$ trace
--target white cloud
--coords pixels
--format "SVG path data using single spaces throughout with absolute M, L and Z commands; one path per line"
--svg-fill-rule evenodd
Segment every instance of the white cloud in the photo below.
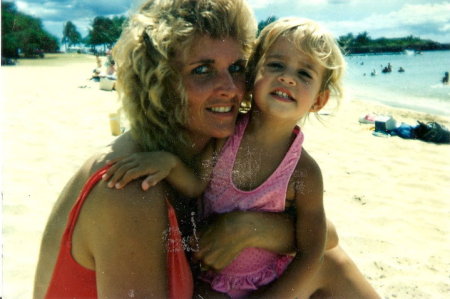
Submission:
M 261 9 L 269 7 L 269 6 L 274 4 L 274 1 L 272 0 L 247 0 L 248 3 L 252 9 Z M 285 0 L 280 0 L 276 2 L 278 3 L 276 4 L 282 3 L 287 1 Z
M 443 33 L 450 31 L 450 3 L 441 3 L 439 4 L 426 4 L 414 5 L 408 4 L 403 6 L 398 10 L 383 14 L 379 13 L 373 14 L 367 17 L 357 20 L 353 20 L 324 22 L 328 28 L 332 29 L 335 34 L 340 35 L 350 32 L 355 33 L 366 31 L 374 38 L 382 36 L 391 37 L 396 37 L 408 35 L 417 35 L 422 37 L 433 36 L 435 37 L 441 35 L 441 39 L 444 39 Z M 448 36 L 446 41 L 449 42 Z

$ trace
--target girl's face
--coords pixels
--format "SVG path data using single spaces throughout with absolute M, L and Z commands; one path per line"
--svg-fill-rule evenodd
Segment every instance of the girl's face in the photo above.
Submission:
M 182 80 L 188 97 L 188 122 L 186 126 L 192 138 L 222 138 L 230 136 L 234 130 L 239 106 L 244 94 L 245 86 L 244 69 L 245 63 L 241 45 L 236 41 L 230 38 L 222 39 L 212 39 L 206 35 L 195 40 L 191 49 L 187 51 L 185 57 L 180 58 Z
M 253 92 L 255 104 L 262 113 L 275 117 L 297 121 L 306 115 L 309 111 L 318 111 L 325 105 L 328 100 L 329 94 L 328 90 L 320 92 L 322 82 L 325 68 L 303 53 L 297 50 L 295 46 L 285 37 L 279 37 L 266 53 L 265 59 L 258 69 L 255 81 Z

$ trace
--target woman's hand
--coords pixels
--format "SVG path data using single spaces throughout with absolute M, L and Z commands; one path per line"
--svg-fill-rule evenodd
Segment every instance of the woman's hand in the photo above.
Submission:
M 103 177 L 103 180 L 108 181 L 108 187 L 120 189 L 124 187 L 129 183 L 134 180 L 144 176 L 147 176 L 141 184 L 142 189 L 145 191 L 167 177 L 176 164 L 176 157 L 170 153 L 161 151 L 157 152 L 147 152 L 135 153 L 127 157 L 115 159 L 107 163 L 113 164 Z
M 276 213 L 245 211 L 235 211 L 225 214 L 215 215 L 204 230 L 200 233 L 199 250 L 194 256 L 200 261 L 202 268 L 210 268 L 216 270 L 220 270 L 229 265 L 238 254 L 245 248 L 254 247 L 262 248 L 274 252 L 282 254 L 290 253 L 295 251 L 295 236 L 294 223 L 289 215 L 282 213 Z

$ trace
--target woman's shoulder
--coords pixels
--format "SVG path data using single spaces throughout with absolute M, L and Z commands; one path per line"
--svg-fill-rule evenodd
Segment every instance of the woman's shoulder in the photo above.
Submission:
M 127 132 L 117 138 L 112 142 L 106 146 L 102 149 L 95 153 L 89 158 L 86 161 L 82 166 L 80 170 L 83 174 L 88 176 L 88 177 L 106 165 L 108 162 L 118 158 L 125 157 L 134 153 L 141 151 L 138 144 L 134 141 L 129 132 Z
M 106 182 L 100 179 L 90 191 L 88 199 L 84 207 L 87 216 L 98 218 L 100 212 L 103 216 L 105 222 L 109 222 L 114 219 L 124 218 L 121 220 L 133 219 L 129 216 L 142 216 L 142 213 L 150 214 L 166 205 L 165 201 L 170 191 L 169 186 L 163 182 L 144 192 L 141 187 L 141 180 L 135 180 L 131 182 L 125 187 L 121 189 L 109 188 Z M 102 151 L 91 156 L 82 167 L 78 175 L 78 179 L 84 179 L 84 183 L 95 173 L 107 165 L 108 161 L 118 158 L 126 156 L 139 151 L 137 144 L 133 141 L 130 135 L 124 134 L 117 139 Z

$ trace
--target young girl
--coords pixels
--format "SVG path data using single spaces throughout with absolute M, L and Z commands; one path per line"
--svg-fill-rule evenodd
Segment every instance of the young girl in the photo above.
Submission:
M 212 145 L 210 153 L 203 161 L 201 173 L 196 175 L 175 156 L 167 152 L 140 153 L 116 162 L 105 176 L 111 187 L 121 188 L 134 179 L 148 174 L 141 187 L 147 189 L 164 178 L 186 196 L 194 197 L 203 193 L 203 202 L 205 218 L 214 213 L 223 213 L 235 210 L 253 210 L 273 212 L 282 212 L 288 207 L 295 207 L 296 221 L 297 254 L 293 257 L 288 255 L 280 255 L 258 248 L 246 248 L 227 266 L 219 271 L 208 270 L 202 273 L 201 278 L 209 283 L 213 289 L 237 298 L 246 296 L 253 291 L 276 280 L 278 295 L 285 291 L 289 296 L 308 297 L 308 285 L 321 265 L 326 238 L 326 221 L 323 204 L 323 183 L 320 168 L 314 160 L 302 147 L 303 134 L 296 124 L 311 112 L 318 112 L 327 104 L 331 91 L 341 98 L 341 79 L 345 65 L 343 57 L 333 37 L 313 21 L 296 18 L 285 18 L 270 24 L 262 31 L 248 65 L 254 107 L 250 113 L 242 116 L 238 121 L 234 135 L 221 144 Z M 199 64 L 192 67 L 194 72 L 208 76 L 210 71 L 207 65 Z M 214 107 L 214 113 L 227 113 L 227 107 Z M 199 254 L 207 261 L 208 248 L 201 248 Z M 155 161 L 164 161 L 155 166 Z

